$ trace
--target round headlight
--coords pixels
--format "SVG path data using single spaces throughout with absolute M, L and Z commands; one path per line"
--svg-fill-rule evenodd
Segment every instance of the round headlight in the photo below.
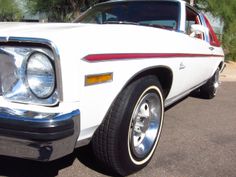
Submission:
M 44 54 L 39 52 L 34 52 L 36 53 L 31 54 L 28 60 L 26 68 L 26 79 L 28 83 L 28 85 L 32 93 L 37 97 L 42 99 L 51 96 L 55 88 L 55 74 L 53 66 L 50 59 L 47 55 Z

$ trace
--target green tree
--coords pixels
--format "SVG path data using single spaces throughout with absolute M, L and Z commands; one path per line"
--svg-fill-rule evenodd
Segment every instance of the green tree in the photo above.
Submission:
M 69 21 L 73 19 L 81 13 L 81 10 L 86 9 L 98 2 L 98 0 L 49 0 L 45 1 L 39 0 L 26 0 L 27 7 L 28 7 L 30 12 L 33 13 L 42 12 L 47 14 L 48 16 L 48 20 L 52 22 L 62 22 Z
M 234 0 L 226 0 L 222 1 L 216 0 L 195 0 L 196 4 L 199 4 L 200 9 L 210 12 L 215 16 L 219 17 L 224 23 L 223 41 L 223 46 L 225 49 L 226 57 L 227 59 L 231 59 L 236 61 L 236 1 Z
M 16 0 L 0 0 L 0 21 L 19 21 L 22 17 L 22 13 L 20 9 L 18 7 L 16 2 L 14 1 Z

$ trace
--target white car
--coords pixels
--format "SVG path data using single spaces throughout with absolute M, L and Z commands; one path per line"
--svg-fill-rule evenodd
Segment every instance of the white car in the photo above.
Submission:
M 165 108 L 197 89 L 200 95 L 206 98 L 214 98 L 219 84 L 219 73 L 224 67 L 224 54 L 219 42 L 207 18 L 184 1 L 180 0 L 120 0 L 118 1 L 110 1 L 96 5 L 90 9 L 72 23 L 68 24 L 58 24 L 0 23 L 0 155 L 11 156 L 42 161 L 49 161 L 57 159 L 73 152 L 75 148 L 91 143 L 96 157 L 107 166 L 121 175 L 127 175 L 139 170 L 147 165 L 153 155 L 159 140 L 162 127 Z

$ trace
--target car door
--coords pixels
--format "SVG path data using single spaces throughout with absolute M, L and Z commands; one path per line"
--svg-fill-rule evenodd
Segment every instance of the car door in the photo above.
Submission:
M 192 25 L 203 25 L 203 22 L 199 14 L 192 8 L 188 6 L 186 6 L 186 16 L 185 31 L 186 39 L 184 44 L 186 51 L 186 56 L 182 58 L 181 62 L 179 64 L 180 72 L 184 79 L 183 82 L 186 84 L 183 84 L 183 90 L 190 90 L 200 85 L 205 82 L 209 78 L 211 74 L 209 68 L 213 64 L 213 60 L 211 59 L 212 55 L 212 47 L 207 41 L 207 36 L 209 36 L 205 33 L 197 34 L 193 34 L 191 30 Z

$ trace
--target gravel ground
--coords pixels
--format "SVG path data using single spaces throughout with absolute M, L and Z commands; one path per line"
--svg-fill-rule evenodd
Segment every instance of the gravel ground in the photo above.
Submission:
M 236 62 L 233 62 L 231 61 L 226 63 L 226 67 L 222 74 L 221 75 L 221 79 L 222 81 L 231 82 L 235 82 L 236 80 Z

